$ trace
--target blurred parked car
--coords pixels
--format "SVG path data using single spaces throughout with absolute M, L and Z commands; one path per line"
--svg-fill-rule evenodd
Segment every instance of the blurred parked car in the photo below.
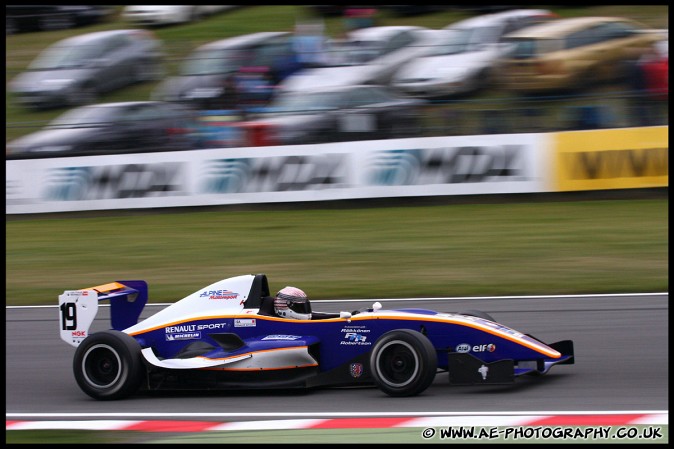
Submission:
M 404 64 L 415 58 L 426 54 L 431 50 L 439 35 L 438 31 L 416 26 L 380 26 L 358 29 L 350 32 L 346 40 L 334 40 L 327 43 L 327 62 L 324 67 L 308 68 L 299 71 L 282 82 L 278 87 L 283 91 L 292 91 L 311 90 L 325 87 L 367 84 L 387 85 L 396 71 Z
M 498 13 L 481 15 L 455 23 L 445 28 L 445 37 L 438 42 L 427 56 L 416 58 L 404 65 L 394 76 L 392 86 L 410 95 L 431 98 L 472 92 L 488 85 L 491 79 L 494 67 L 507 50 L 509 45 L 501 43 L 503 35 L 536 24 L 551 20 L 556 17 L 549 10 L 535 9 L 519 9 Z
M 248 121 L 247 126 L 258 125 L 264 127 L 268 143 L 273 144 L 290 145 L 368 139 L 381 139 L 419 136 L 420 126 L 421 108 L 428 103 L 425 100 L 401 97 L 386 87 L 374 85 L 355 85 L 351 86 L 339 86 L 308 91 L 282 93 L 273 99 L 266 112 L 254 120 Z
M 618 17 L 579 17 L 560 20 L 529 27 L 506 36 L 505 40 L 513 45 L 510 52 L 501 61 L 500 80 L 505 88 L 519 92 L 537 92 L 572 89 L 589 86 L 597 82 L 624 80 L 629 70 L 629 61 L 633 61 L 649 50 L 659 38 L 659 34 L 636 21 Z
M 668 100 L 669 92 L 668 82 L 669 78 L 668 63 L 669 58 L 668 45 L 668 30 L 663 30 L 661 39 L 654 44 L 652 52 L 645 55 L 643 65 L 648 89 L 651 94 L 657 99 Z
M 98 23 L 110 14 L 112 10 L 110 6 L 92 5 L 6 5 L 6 35 L 23 32 L 38 31 L 47 31 L 67 29 Z
M 136 25 L 157 26 L 179 24 L 191 22 L 216 13 L 236 7 L 225 5 L 206 5 L 202 6 L 192 5 L 129 5 L 124 8 L 122 12 L 122 18 L 127 21 Z
M 126 29 L 95 32 L 76 36 L 59 41 L 46 49 L 29 65 L 27 70 L 16 77 L 9 83 L 9 90 L 18 102 L 27 107 L 40 108 L 82 105 L 94 102 L 100 94 L 122 88 L 131 84 L 159 79 L 162 75 L 163 56 L 161 42 L 148 31 L 142 30 Z
M 272 73 L 280 69 L 280 64 L 292 54 L 292 32 L 257 32 L 211 42 L 198 47 L 181 63 L 178 75 L 167 79 L 159 85 L 152 94 L 152 98 L 157 100 L 189 102 L 205 109 L 215 109 L 228 108 L 234 100 L 234 77 L 242 67 L 267 67 Z
M 8 157 L 22 157 L 39 156 L 48 157 L 159 151 L 188 150 L 194 148 L 192 132 L 196 117 L 195 111 L 179 104 L 149 101 L 104 103 L 78 107 L 64 113 L 52 121 L 43 129 L 16 139 L 8 144 L 6 150 Z

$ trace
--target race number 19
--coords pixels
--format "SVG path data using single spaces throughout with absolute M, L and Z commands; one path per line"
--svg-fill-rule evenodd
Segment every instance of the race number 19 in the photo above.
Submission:
M 76 308 L 76 304 L 72 302 L 67 302 L 60 305 L 61 319 L 61 325 L 63 330 L 76 330 L 77 328 Z

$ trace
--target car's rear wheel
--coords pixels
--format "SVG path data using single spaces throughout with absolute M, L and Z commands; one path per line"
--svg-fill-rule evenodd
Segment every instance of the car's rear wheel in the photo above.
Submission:
M 427 337 L 418 332 L 410 330 L 395 330 L 382 335 L 375 344 L 372 350 L 370 358 L 370 370 L 377 386 L 388 395 L 396 397 L 411 396 L 419 394 L 428 388 L 433 382 L 437 372 L 437 353 Z
M 114 330 L 110 330 L 91 334 L 78 347 L 75 354 L 73 366 L 75 378 L 81 389 L 87 394 L 95 399 L 104 400 L 120 399 L 131 395 L 138 391 L 142 381 L 145 370 L 142 358 L 140 345 L 134 338 L 122 332 Z

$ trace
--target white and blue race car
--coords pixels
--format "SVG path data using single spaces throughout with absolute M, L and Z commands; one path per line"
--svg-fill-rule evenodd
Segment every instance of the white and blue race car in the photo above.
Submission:
M 76 348 L 73 365 L 76 382 L 87 395 L 100 400 L 122 399 L 140 391 L 184 390 L 303 388 L 374 385 L 390 396 L 413 396 L 421 393 L 433 383 L 437 374 L 447 371 L 450 384 L 500 384 L 513 382 L 516 377 L 527 374 L 546 374 L 553 365 L 574 363 L 573 343 L 569 340 L 548 344 L 497 322 L 485 312 L 444 313 L 425 309 L 384 310 L 377 301 L 371 308 L 352 312 L 313 312 L 308 320 L 292 320 L 275 315 L 266 274 L 250 274 L 220 280 L 197 291 L 138 322 L 148 298 L 148 284 L 142 280 L 119 281 L 86 289 L 65 291 L 59 298 L 60 337 Z M 89 332 L 101 301 L 110 301 L 111 330 Z

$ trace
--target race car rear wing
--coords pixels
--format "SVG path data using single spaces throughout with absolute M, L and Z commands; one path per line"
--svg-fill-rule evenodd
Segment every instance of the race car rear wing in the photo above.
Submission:
M 148 300 L 148 287 L 146 282 L 142 280 L 119 281 L 79 290 L 65 291 L 59 297 L 60 337 L 67 343 L 76 347 L 88 336 L 90 327 L 98 311 L 98 306 L 101 301 L 110 301 L 110 322 L 113 329 L 121 331 L 137 323 L 139 316 Z

